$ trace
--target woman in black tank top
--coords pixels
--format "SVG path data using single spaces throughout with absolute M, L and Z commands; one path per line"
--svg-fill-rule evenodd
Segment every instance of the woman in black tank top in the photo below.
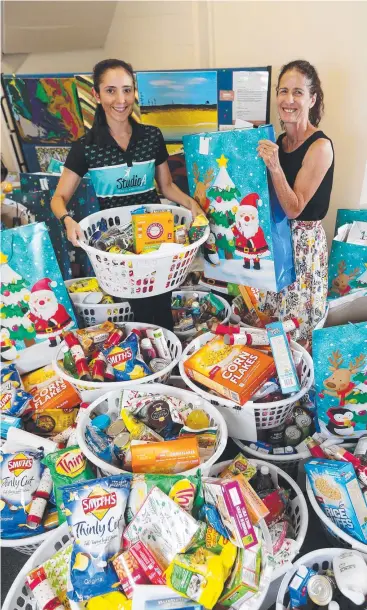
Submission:
M 261 308 L 283 321 L 293 316 L 301 318 L 302 322 L 296 336 L 305 340 L 311 340 L 312 331 L 325 314 L 327 293 L 327 260 L 328 252 L 326 238 L 321 222 L 328 210 L 333 179 L 334 165 L 334 152 L 332 142 L 318 127 L 323 111 L 323 93 L 318 75 L 314 67 L 304 60 L 296 60 L 284 66 L 279 76 L 277 88 L 277 103 L 280 119 L 285 131 L 278 139 L 276 144 L 267 140 L 260 140 L 258 150 L 259 156 L 263 159 L 268 169 L 280 203 L 291 223 L 296 273 L 296 282 L 279 293 L 261 293 Z

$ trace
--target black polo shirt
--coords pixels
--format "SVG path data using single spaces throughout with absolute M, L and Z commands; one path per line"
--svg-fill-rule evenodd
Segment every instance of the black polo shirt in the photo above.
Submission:
M 130 205 L 156 203 L 160 202 L 154 183 L 155 167 L 161 164 L 167 160 L 168 154 L 161 131 L 156 127 L 137 123 L 131 119 L 132 133 L 126 152 L 121 148 L 111 135 L 107 125 L 92 129 L 88 133 L 73 144 L 65 162 L 66 167 L 82 177 L 89 172 L 101 209 Z

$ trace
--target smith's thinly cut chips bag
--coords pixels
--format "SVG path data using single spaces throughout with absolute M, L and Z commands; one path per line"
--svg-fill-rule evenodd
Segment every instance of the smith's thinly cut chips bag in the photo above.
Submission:
M 72 588 L 68 593 L 68 597 L 75 602 L 85 601 L 93 597 L 105 594 L 115 590 L 119 583 L 118 578 L 110 560 L 116 553 L 120 551 L 122 534 L 125 526 L 124 514 L 130 489 L 131 475 L 112 475 L 112 476 L 68 486 L 63 488 L 63 508 L 73 540 L 73 547 L 70 565 L 69 581 Z

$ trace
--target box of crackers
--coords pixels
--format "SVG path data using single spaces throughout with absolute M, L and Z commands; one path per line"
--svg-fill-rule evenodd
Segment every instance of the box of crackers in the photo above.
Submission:
M 174 242 L 174 217 L 171 211 L 155 211 L 157 212 L 138 214 L 132 214 L 133 242 L 134 251 L 137 255 L 154 249 L 158 249 L 161 244 L 166 243 Z
M 239 405 L 244 405 L 267 380 L 274 375 L 276 370 L 274 359 L 260 351 L 248 346 L 240 345 L 227 346 L 224 342 L 223 337 L 218 336 L 208 342 L 184 362 L 184 366 L 186 373 L 189 377 Z
M 366 544 L 367 538 L 367 506 L 352 464 L 350 463 L 320 459 L 311 459 L 305 466 L 306 473 L 317 501 L 326 515 L 342 530 L 361 542 Z

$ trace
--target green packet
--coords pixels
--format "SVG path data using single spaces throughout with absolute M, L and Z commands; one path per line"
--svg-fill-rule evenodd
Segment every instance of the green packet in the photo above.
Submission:
M 134 474 L 132 478 L 131 489 L 125 514 L 126 522 L 130 523 L 141 507 L 152 488 L 157 487 L 174 501 L 182 508 L 194 516 L 197 514 L 200 508 L 204 503 L 204 499 L 202 486 L 201 471 L 199 471 L 194 475 L 179 474 L 175 475 L 155 474 Z
M 59 518 L 59 524 L 67 521 L 61 509 L 62 501 L 62 487 L 82 481 L 85 481 L 96 478 L 91 465 L 78 446 L 71 446 L 47 455 L 41 462 L 49 468 L 53 482 L 55 499 Z

